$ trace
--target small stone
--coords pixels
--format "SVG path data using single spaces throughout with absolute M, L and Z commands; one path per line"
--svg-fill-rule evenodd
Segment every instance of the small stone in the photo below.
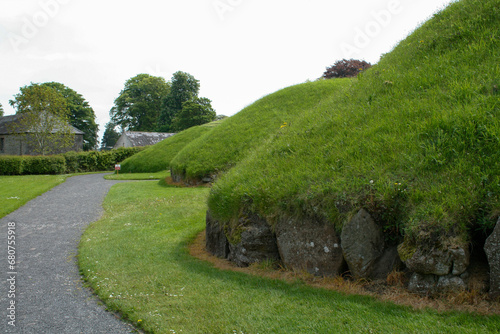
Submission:
M 408 290 L 412 292 L 424 295 L 435 293 L 438 279 L 436 275 L 423 275 L 418 273 L 414 273 L 411 277 L 408 286 Z
M 467 287 L 463 279 L 460 277 L 452 275 L 449 275 L 445 276 L 440 276 L 438 279 L 437 287 L 437 292 L 442 293 L 458 292 L 465 291 Z

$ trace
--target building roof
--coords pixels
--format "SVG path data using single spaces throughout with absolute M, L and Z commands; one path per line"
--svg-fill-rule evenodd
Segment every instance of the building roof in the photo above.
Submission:
M 15 114 L 17 115 L 12 115 L 8 116 L 0 117 L 0 135 L 12 134 L 13 133 L 11 124 L 17 122 L 22 115 Z M 85 133 L 70 125 L 71 132 L 78 135 L 82 135 Z M 57 129 L 53 129 L 53 132 L 57 132 L 59 130 Z M 28 131 L 24 131 L 26 132 L 30 132 L 29 129 Z
M 122 134 L 126 136 L 134 147 L 140 146 L 144 146 L 153 145 L 165 139 L 174 135 L 176 133 L 171 133 L 149 132 L 127 131 Z

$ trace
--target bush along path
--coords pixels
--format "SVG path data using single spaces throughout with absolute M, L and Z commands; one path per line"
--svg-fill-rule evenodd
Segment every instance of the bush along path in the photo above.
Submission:
M 136 332 L 130 325 L 123 322 L 115 315 L 106 311 L 88 289 L 83 286 L 76 261 L 78 243 L 83 230 L 89 223 L 98 219 L 102 212 L 102 202 L 110 187 L 119 181 L 105 181 L 102 174 L 94 174 L 71 177 L 64 183 L 29 202 L 24 206 L 0 220 L 0 241 L 3 259 L 1 263 L 2 277 L 0 289 L 0 304 L 1 310 L 0 329 L 2 333 L 129 333 Z

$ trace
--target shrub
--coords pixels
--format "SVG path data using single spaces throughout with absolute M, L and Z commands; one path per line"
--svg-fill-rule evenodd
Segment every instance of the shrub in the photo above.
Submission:
M 361 72 L 371 67 L 371 64 L 365 61 L 358 60 L 352 59 L 348 60 L 344 59 L 336 62 L 331 67 L 327 68 L 322 77 L 326 79 L 336 78 L 355 77 Z
M 43 174 L 57 174 L 83 172 L 106 171 L 114 170 L 114 165 L 143 150 L 143 146 L 134 148 L 120 148 L 116 150 L 101 152 L 96 151 L 84 152 L 69 152 L 61 155 L 45 156 L 0 156 L 0 175 L 20 175 Z
M 22 157 L 22 174 L 25 175 L 53 174 L 63 174 L 66 170 L 66 165 L 64 157 L 60 155 L 56 155 L 54 156 L 26 156 Z
M 23 158 L 20 156 L 1 156 L 0 159 L 0 175 L 21 175 L 22 171 L 22 162 Z
M 66 160 L 66 173 L 81 172 L 108 171 L 114 170 L 114 165 L 143 150 L 145 147 L 134 147 L 132 148 L 119 148 L 115 150 L 97 152 L 99 151 L 79 152 L 69 152 L 63 155 Z

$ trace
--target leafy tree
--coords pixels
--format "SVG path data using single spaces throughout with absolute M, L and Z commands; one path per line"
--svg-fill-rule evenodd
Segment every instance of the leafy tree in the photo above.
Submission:
M 327 68 L 322 77 L 326 79 L 337 78 L 352 77 L 356 76 L 361 72 L 371 67 L 371 64 L 364 61 L 352 59 L 348 60 L 344 59 L 336 62 L 332 66 Z
M 184 102 L 181 111 L 177 114 L 173 120 L 172 125 L 172 129 L 175 131 L 180 131 L 184 130 L 193 126 L 200 125 L 214 121 L 216 117 L 216 113 L 211 105 L 211 101 L 207 98 L 197 98 L 197 99 Z
M 120 126 L 123 130 L 144 131 L 154 131 L 157 129 L 160 116 L 160 112 L 163 100 L 165 99 L 170 90 L 170 85 L 162 77 L 156 77 L 146 74 L 140 74 L 126 81 L 124 89 L 121 92 L 119 97 L 115 100 L 115 104 L 110 111 L 111 121 L 115 124 Z
M 0 103 L 0 117 L 2 117 L 4 113 L 3 107 Z
M 73 126 L 85 133 L 83 137 L 84 141 L 83 150 L 94 150 L 97 146 L 98 128 L 98 124 L 96 124 L 96 117 L 94 111 L 83 97 L 82 95 L 60 83 L 54 82 L 41 84 L 42 86 L 51 87 L 61 94 L 65 99 L 69 109 L 69 123 Z
M 65 98 L 59 93 L 55 89 L 37 84 L 31 84 L 20 89 L 21 93 L 14 96 L 14 100 L 8 101 L 16 110 L 16 114 L 19 115 L 19 120 L 12 130 L 20 135 L 25 136 L 25 141 L 32 149 L 36 153 L 43 155 L 49 154 L 74 145 L 74 139 L 69 122 L 69 110 Z
M 195 100 L 198 96 L 200 86 L 199 81 L 189 74 L 181 71 L 174 73 L 171 82 L 171 87 L 170 91 L 164 100 L 164 101 L 161 113 L 160 126 L 158 127 L 158 131 L 172 131 L 172 121 L 182 109 L 184 103 L 191 100 Z
M 114 146 L 118 140 L 120 136 L 120 133 L 119 133 L 115 130 L 117 125 L 112 122 L 108 122 L 105 127 L 105 130 L 101 144 L 101 150 L 109 148 Z

